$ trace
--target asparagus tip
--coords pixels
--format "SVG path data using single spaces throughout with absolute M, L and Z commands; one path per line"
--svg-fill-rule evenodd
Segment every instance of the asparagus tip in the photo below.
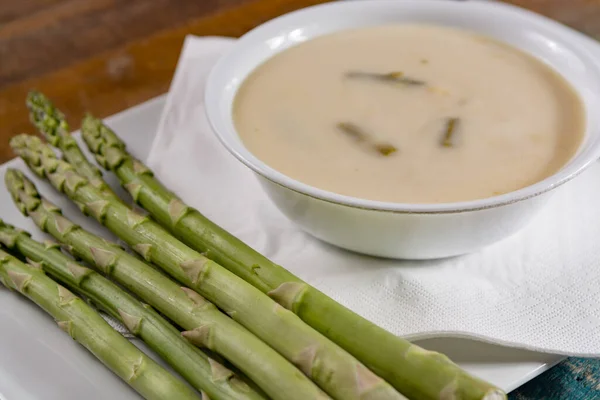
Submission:
M 56 145 L 60 137 L 68 135 L 69 127 L 66 121 L 63 113 L 59 111 L 45 95 L 38 91 L 33 90 L 28 93 L 26 100 L 26 105 L 30 112 L 30 119 L 33 125 L 35 125 L 51 144 Z

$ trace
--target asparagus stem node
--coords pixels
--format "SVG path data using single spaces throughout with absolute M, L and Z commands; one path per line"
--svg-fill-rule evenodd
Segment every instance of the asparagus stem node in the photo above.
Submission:
M 70 133 L 70 129 L 63 113 L 58 110 L 50 101 L 48 98 L 41 93 L 36 91 L 30 91 L 27 97 L 26 103 L 30 113 L 30 119 L 33 124 L 44 136 L 49 143 L 60 149 L 65 160 L 76 167 L 80 174 L 89 179 L 91 184 L 96 187 L 107 196 L 111 197 L 115 194 L 104 181 L 100 170 L 89 162 L 78 145 L 75 139 Z

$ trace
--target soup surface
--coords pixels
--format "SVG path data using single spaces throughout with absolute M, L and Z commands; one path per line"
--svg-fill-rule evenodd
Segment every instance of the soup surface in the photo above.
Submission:
M 580 98 L 565 80 L 542 62 L 512 47 L 469 32 L 446 27 L 425 25 L 389 25 L 345 31 L 317 38 L 286 50 L 259 66 L 242 85 L 235 100 L 233 112 L 236 129 L 247 148 L 266 164 L 296 180 L 332 192 L 366 199 L 407 203 L 431 203 L 463 201 L 489 197 L 523 188 L 555 173 L 575 154 L 583 138 L 585 127 L 585 112 Z

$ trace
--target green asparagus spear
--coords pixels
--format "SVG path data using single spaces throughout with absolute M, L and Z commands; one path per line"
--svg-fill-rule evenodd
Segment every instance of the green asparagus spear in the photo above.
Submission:
M 298 317 L 240 278 L 182 243 L 149 218 L 133 211 L 119 201 L 105 198 L 85 178 L 78 174 L 70 164 L 56 158 L 52 150 L 35 137 L 21 135 L 11 139 L 11 146 L 30 166 L 34 172 L 46 177 L 58 189 L 64 192 L 73 200 L 83 205 L 85 211 L 99 221 L 128 244 L 148 261 L 154 263 L 179 281 L 207 298 L 297 366 L 331 396 L 340 400 L 399 399 L 404 398 L 386 382 L 374 374 L 342 349 L 301 321 Z
M 61 150 L 64 159 L 75 167 L 79 173 L 89 179 L 91 184 L 95 186 L 107 196 L 116 196 L 110 187 L 103 180 L 102 172 L 88 161 L 70 132 L 69 126 L 62 112 L 55 107 L 42 93 L 35 91 L 30 91 L 27 97 L 26 103 L 30 113 L 30 120 L 51 144 Z
M 161 273 L 136 257 L 127 253 L 115 244 L 89 233 L 62 216 L 59 208 L 39 196 L 36 187 L 19 170 L 9 169 L 5 176 L 5 183 L 20 211 L 31 218 L 41 229 L 54 237 L 66 246 L 73 255 L 82 259 L 129 290 L 187 331 L 182 334 L 194 344 L 207 348 L 224 357 L 240 369 L 274 400 L 285 400 L 328 399 L 325 395 L 297 369 L 276 352 L 192 290 L 181 287 Z M 71 186 L 74 182 L 72 177 L 63 185 Z M 53 182 L 58 182 L 54 176 Z
M 23 294 L 42 308 L 56 320 L 58 325 L 92 353 L 97 358 L 146 399 L 167 400 L 191 399 L 200 400 L 199 396 L 188 386 L 160 366 L 107 324 L 102 318 L 82 300 L 74 295 L 67 289 L 59 285 L 34 266 L 25 264 L 0 249 L 0 283 Z
M 181 240 L 269 295 L 281 305 L 292 311 L 308 324 L 348 351 L 372 370 L 410 398 L 439 400 L 441 393 L 452 393 L 457 400 L 503 399 L 505 395 L 492 385 L 473 377 L 439 353 L 427 351 L 379 327 L 351 311 L 265 257 L 211 221 L 195 209 L 186 205 L 156 179 L 150 170 L 127 152 L 124 143 L 98 119 L 87 116 L 81 129 L 84 139 L 100 164 L 115 173 L 136 202 L 149 212 L 155 219 Z
M 139 337 L 145 342 L 195 388 L 215 400 L 253 400 L 266 399 L 262 395 L 253 390 L 219 362 L 209 357 L 182 337 L 179 331 L 162 318 L 150 306 L 142 304 L 115 284 L 96 272 L 78 264 L 64 254 L 55 246 L 47 246 L 34 240 L 26 233 L 16 229 L 0 220 L 0 243 L 29 259 L 31 264 L 40 267 L 53 278 L 78 294 L 83 295 L 126 326 L 131 333 Z M 41 200 L 24 193 L 31 199 L 30 207 L 35 209 L 39 207 L 53 208 L 47 202 L 44 207 Z M 24 189 L 27 185 L 26 181 L 22 181 Z

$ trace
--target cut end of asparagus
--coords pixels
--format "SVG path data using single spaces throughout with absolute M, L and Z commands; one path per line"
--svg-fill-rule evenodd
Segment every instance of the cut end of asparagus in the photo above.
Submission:
M 62 136 L 69 136 L 69 127 L 64 116 L 50 101 L 46 96 L 39 92 L 35 91 L 30 91 L 27 97 L 26 103 L 30 113 L 30 120 L 46 138 L 52 145 L 57 146 L 59 141 Z

